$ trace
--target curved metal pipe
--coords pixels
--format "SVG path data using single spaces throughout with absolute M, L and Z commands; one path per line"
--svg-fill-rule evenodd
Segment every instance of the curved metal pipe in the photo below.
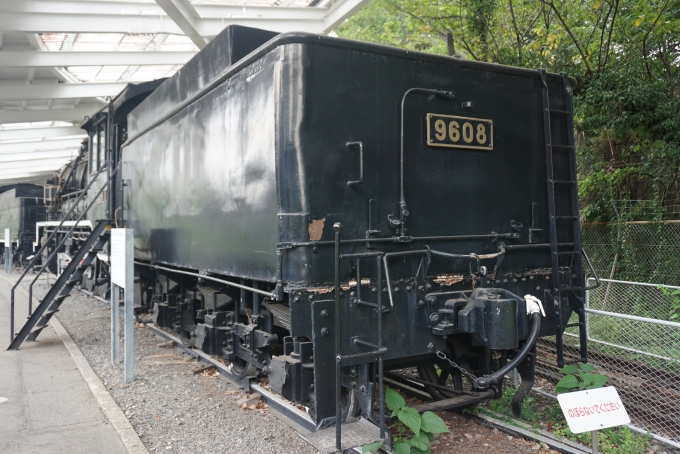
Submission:
M 422 93 L 437 96 L 446 97 L 451 99 L 455 98 L 455 93 L 448 91 L 415 87 L 407 90 L 402 97 L 401 102 L 401 111 L 400 118 L 401 122 L 400 127 L 400 200 L 399 204 L 400 208 L 400 221 L 401 223 L 397 232 L 401 236 L 405 235 L 404 225 L 409 214 L 406 204 L 404 192 L 404 139 L 405 103 L 406 99 L 410 93 Z
M 474 388 L 485 389 L 502 379 L 505 375 L 517 366 L 527 355 L 537 341 L 541 323 L 541 314 L 537 312 L 532 314 L 532 329 L 530 335 L 519 354 L 515 356 L 512 360 L 503 367 L 497 371 L 488 376 L 481 377 L 476 379 L 473 384 Z

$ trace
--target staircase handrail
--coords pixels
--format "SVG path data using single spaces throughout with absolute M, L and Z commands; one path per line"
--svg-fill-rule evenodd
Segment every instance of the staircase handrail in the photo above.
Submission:
M 35 255 L 20 277 L 11 289 L 10 320 L 10 342 L 14 340 L 15 335 L 14 326 L 15 291 L 28 272 L 33 266 L 44 250 L 48 247 L 49 243 L 72 213 L 92 185 L 99 177 L 103 172 L 111 166 L 112 162 L 109 160 L 99 169 L 83 190 L 78 198 L 72 205 L 68 212 L 62 217 L 61 221 Z M 108 185 L 104 184 L 93 198 L 89 205 L 85 209 L 45 262 L 41 269 L 29 286 L 29 316 L 30 316 L 32 304 L 32 289 L 33 285 L 44 270 L 46 265 L 53 259 L 59 249 L 71 235 L 82 219 L 92 206 L 99 196 Z M 107 182 L 116 174 L 117 168 L 107 176 Z

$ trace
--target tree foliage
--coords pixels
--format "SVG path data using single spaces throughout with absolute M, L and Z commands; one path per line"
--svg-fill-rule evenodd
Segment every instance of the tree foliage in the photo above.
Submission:
M 373 0 L 337 29 L 338 36 L 439 54 L 454 53 L 464 58 L 531 68 L 544 68 L 553 72 L 565 72 L 578 81 L 575 91 L 575 118 L 582 216 L 587 220 L 616 220 L 672 217 L 680 211 L 680 0 L 450 0 Z M 447 47 L 447 34 L 453 38 L 453 49 Z

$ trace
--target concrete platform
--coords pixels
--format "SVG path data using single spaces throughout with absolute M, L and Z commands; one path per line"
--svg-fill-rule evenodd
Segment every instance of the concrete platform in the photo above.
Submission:
M 19 351 L 6 351 L 10 338 L 10 281 L 17 279 L 19 275 L 7 276 L 0 270 L 0 453 L 52 453 L 123 454 L 128 452 L 117 432 L 107 419 L 69 352 L 60 338 L 51 326 L 43 331 L 36 342 L 25 342 Z M 15 295 L 17 307 L 15 331 L 20 329 L 27 317 L 27 298 L 23 292 L 17 291 Z

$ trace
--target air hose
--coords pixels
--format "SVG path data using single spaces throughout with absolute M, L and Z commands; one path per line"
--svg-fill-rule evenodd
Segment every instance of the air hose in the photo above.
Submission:
M 485 389 L 503 379 L 504 376 L 518 365 L 527 355 L 533 347 L 537 340 L 540 329 L 541 321 L 541 315 L 545 316 L 541 302 L 536 298 L 531 295 L 526 295 L 525 298 L 527 305 L 527 314 L 531 314 L 532 328 L 530 334 L 527 340 L 519 353 L 508 363 L 503 367 L 490 375 L 477 378 L 473 384 L 474 388 L 481 389 Z

